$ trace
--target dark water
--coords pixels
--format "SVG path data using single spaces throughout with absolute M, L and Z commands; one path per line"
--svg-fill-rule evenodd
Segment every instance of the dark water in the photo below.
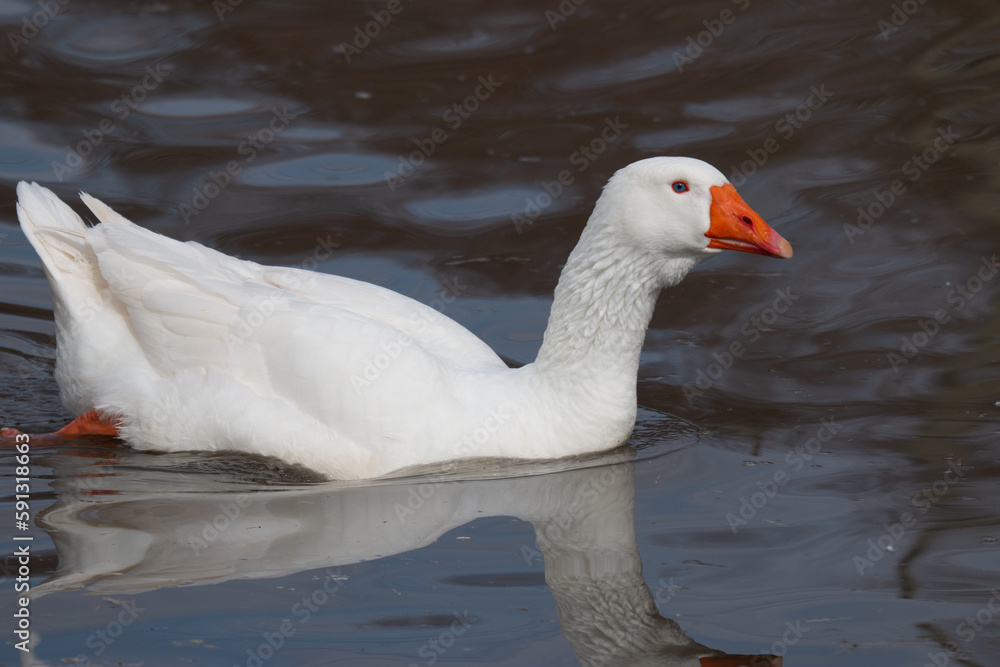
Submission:
M 5 578 L 0 610 L 4 664 L 421 665 L 684 664 L 690 642 L 733 654 L 783 654 L 787 665 L 996 665 L 1000 654 L 1000 331 L 995 254 L 1000 244 L 1000 18 L 994 2 L 562 2 L 119 3 L 47 0 L 0 5 L 0 423 L 43 432 L 67 421 L 51 376 L 54 352 L 51 300 L 38 260 L 16 225 L 14 185 L 34 179 L 67 198 L 84 189 L 150 229 L 264 263 L 294 265 L 372 281 L 443 308 L 514 364 L 530 361 L 539 346 L 554 283 L 603 183 L 616 169 L 644 156 L 680 154 L 706 159 L 731 176 L 746 200 L 794 245 L 795 259 L 782 262 L 735 253 L 709 261 L 661 298 L 642 357 L 635 452 L 541 471 L 492 466 L 488 471 L 367 485 L 320 484 L 264 461 L 145 455 L 98 446 L 34 451 L 30 531 L 14 529 L 14 457 L 3 457 L 3 539 L 33 534 L 31 623 L 38 642 L 29 656 L 13 648 L 14 574 Z M 551 183 L 567 168 L 574 180 L 559 193 Z

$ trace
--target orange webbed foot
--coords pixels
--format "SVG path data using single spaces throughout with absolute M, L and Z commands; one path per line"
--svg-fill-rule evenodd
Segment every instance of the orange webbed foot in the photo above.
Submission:
M 107 417 L 95 410 L 91 410 L 78 417 L 61 429 L 56 431 L 54 435 L 67 438 L 90 435 L 118 436 L 118 421 Z
M 109 437 L 117 437 L 118 433 L 117 421 L 103 415 L 95 410 L 90 410 L 75 419 L 64 427 L 53 433 L 28 434 L 16 428 L 0 427 L 0 448 L 13 447 L 30 442 L 32 447 L 43 446 L 61 446 L 67 444 L 77 444 L 72 441 L 93 442 L 87 436 Z

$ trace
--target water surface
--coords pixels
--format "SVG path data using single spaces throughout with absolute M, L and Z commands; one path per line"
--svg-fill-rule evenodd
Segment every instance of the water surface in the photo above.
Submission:
M 0 52 L 0 423 L 45 432 L 67 421 L 52 376 L 54 341 L 51 300 L 38 260 L 16 225 L 14 186 L 35 179 L 68 199 L 84 189 L 149 229 L 263 263 L 296 266 L 368 280 L 441 307 L 516 365 L 534 359 L 559 271 L 608 176 L 629 162 L 654 155 L 689 155 L 710 161 L 731 177 L 747 201 L 795 246 L 795 259 L 783 262 L 733 252 L 705 263 L 660 299 L 640 362 L 640 418 L 631 448 L 605 459 L 538 471 L 504 467 L 361 486 L 321 484 L 268 462 L 115 452 L 99 445 L 36 451 L 32 462 L 33 576 L 32 626 L 40 640 L 30 659 L 5 645 L 2 663 L 247 664 L 287 618 L 294 631 L 260 664 L 643 664 L 678 664 L 686 641 L 731 654 L 784 654 L 785 665 L 993 665 L 1000 654 L 1000 444 L 1000 322 L 997 315 L 999 22 L 994 3 L 757 2 L 433 2 L 365 3 L 205 4 L 74 2 L 48 17 L 37 3 L 11 2 L 0 8 L 5 40 Z M 3 457 L 3 507 L 13 515 L 14 460 Z M 573 500 L 596 488 L 603 499 L 597 521 Z M 305 619 L 298 602 L 325 586 L 333 593 Z M 604 657 L 592 641 L 602 636 L 633 648 Z M 7 620 L 15 607 L 12 576 L 0 604 Z M 607 612 L 615 590 L 631 624 Z M 551 185 L 564 169 L 574 177 L 559 193 Z M 605 564 L 583 576 L 566 562 Z M 231 522 L 210 542 L 203 526 Z

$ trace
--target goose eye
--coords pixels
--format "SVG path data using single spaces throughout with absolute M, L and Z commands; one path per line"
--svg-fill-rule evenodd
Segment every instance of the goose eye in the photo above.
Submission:
M 674 192 L 681 193 L 688 192 L 689 188 L 688 184 L 684 180 L 679 180 L 672 183 L 672 188 Z

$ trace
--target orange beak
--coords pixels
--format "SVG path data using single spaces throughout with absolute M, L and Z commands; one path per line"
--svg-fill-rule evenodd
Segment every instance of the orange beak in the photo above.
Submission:
M 792 258 L 793 250 L 789 243 L 769 226 L 740 196 L 732 184 L 721 186 L 714 186 L 710 188 L 713 198 L 710 210 L 710 227 L 705 236 L 711 239 L 708 248 L 729 249 L 783 258 Z

